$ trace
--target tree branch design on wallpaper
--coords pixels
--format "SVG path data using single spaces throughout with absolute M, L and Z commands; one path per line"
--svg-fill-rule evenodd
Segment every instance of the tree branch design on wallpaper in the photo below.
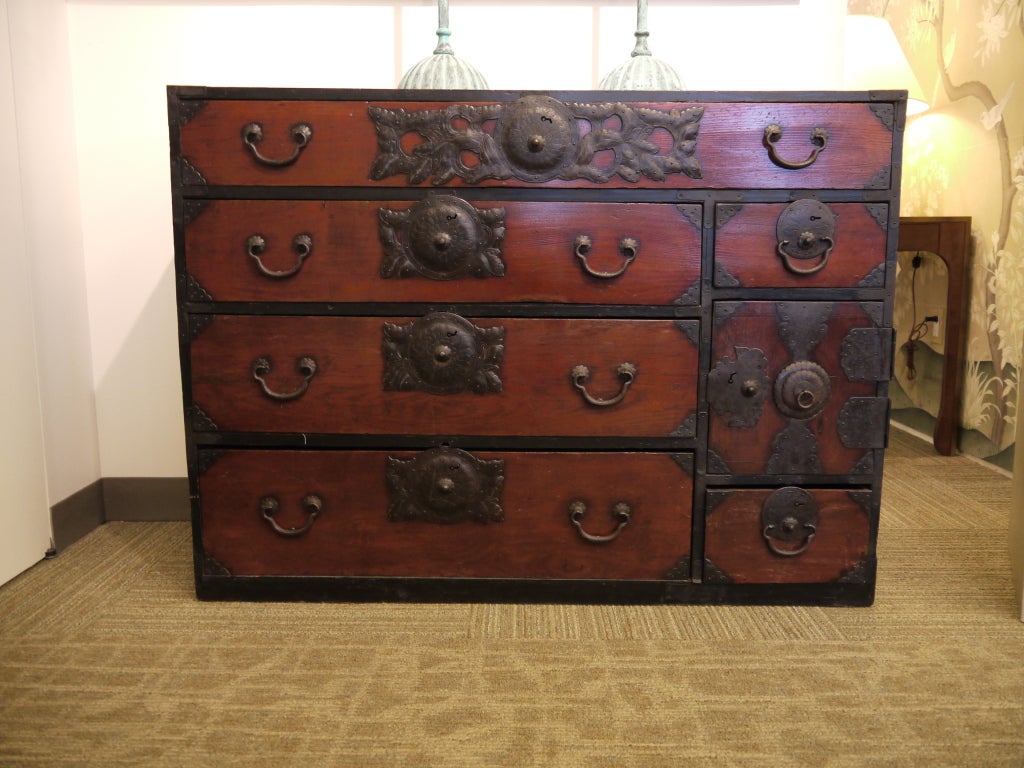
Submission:
M 991 237 L 992 251 L 984 253 L 989 277 L 985 283 L 985 303 L 990 321 L 987 327 L 988 344 L 995 373 L 990 380 L 995 400 L 996 415 L 992 420 L 991 440 L 998 447 L 1002 445 L 1004 433 L 1010 420 L 1011 400 L 1015 401 L 1017 366 L 1009 366 L 1015 350 L 1012 339 L 1016 335 L 1003 324 L 997 294 L 1001 262 L 1012 260 L 1007 250 L 1017 189 L 1013 182 L 1009 138 L 1002 114 L 1013 89 L 1012 82 L 1003 101 L 997 101 L 990 88 L 980 81 L 953 82 L 941 43 L 944 38 L 945 3 L 921 3 L 932 10 L 931 22 L 935 27 L 938 70 L 945 91 L 952 102 L 973 97 L 985 107 L 980 117 L 983 127 L 995 133 L 999 149 L 1002 198 L 998 229 Z M 999 53 L 1001 42 L 1007 33 L 1005 24 L 996 23 L 997 18 L 1003 21 L 1013 11 L 1020 18 L 1021 2 L 988 3 L 982 11 L 982 21 L 978 25 L 983 34 L 978 42 L 985 44 L 979 51 L 982 62 Z
M 986 458 L 1002 454 L 1000 463 L 1006 463 L 1013 437 L 1024 325 L 1024 82 L 1020 82 L 1024 59 L 1024 2 L 1020 0 L 849 0 L 849 10 L 889 17 L 927 91 L 933 85 L 933 111 L 909 122 L 906 137 L 902 215 L 970 215 L 974 220 L 974 275 L 961 424 L 969 432 L 962 435 L 961 448 Z M 908 398 L 926 410 L 918 392 L 907 392 Z

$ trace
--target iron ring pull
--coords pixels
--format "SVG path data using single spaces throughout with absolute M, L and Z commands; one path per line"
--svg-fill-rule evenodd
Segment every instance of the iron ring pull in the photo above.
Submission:
M 297 369 L 305 378 L 293 392 L 283 393 L 276 392 L 271 389 L 263 377 L 270 373 L 272 367 L 270 359 L 266 357 L 260 357 L 253 361 L 252 368 L 253 378 L 259 383 L 262 390 L 265 395 L 277 401 L 289 401 L 297 399 L 305 393 L 311 380 L 316 373 L 318 367 L 316 361 L 311 357 L 306 356 L 297 359 Z
M 809 157 L 803 161 L 788 161 L 777 154 L 775 145 L 783 135 L 783 129 L 777 124 L 771 124 L 764 129 L 764 139 L 770 158 L 774 164 L 785 169 L 796 170 L 808 167 L 814 163 L 818 156 L 826 147 L 828 140 L 828 133 L 825 128 L 817 127 L 812 130 L 810 140 L 815 145 Z
M 787 550 L 781 549 L 776 546 L 769 532 L 778 526 L 771 524 L 767 525 L 763 531 L 763 536 L 770 549 L 774 554 L 785 557 L 792 557 L 797 556 L 805 552 L 808 548 L 816 535 L 816 526 L 806 522 L 802 527 L 808 532 L 802 546 L 794 550 Z M 785 529 L 791 525 L 795 528 L 797 521 L 792 518 L 788 518 L 782 522 Z
M 812 275 L 824 269 L 828 262 L 829 256 L 834 246 L 834 240 L 827 236 L 821 236 L 816 239 L 827 243 L 827 248 L 820 257 L 819 263 L 806 269 L 798 267 L 792 262 L 794 258 L 784 250 L 789 244 L 790 240 L 780 240 L 777 246 L 777 253 L 783 259 L 786 269 L 795 274 L 802 275 Z M 799 247 L 808 248 L 815 243 L 815 235 L 810 232 L 803 232 L 798 243 Z
M 260 501 L 260 509 L 262 517 L 272 528 L 278 534 L 285 537 L 296 537 L 304 534 L 310 530 L 322 509 L 322 499 L 318 496 L 311 494 L 303 497 L 302 504 L 307 514 L 307 519 L 305 524 L 299 527 L 286 528 L 277 523 L 273 516 L 279 511 L 280 505 L 278 499 L 272 496 L 265 496 Z
M 587 257 L 592 247 L 593 243 L 590 237 L 586 235 L 580 235 L 575 238 L 574 245 L 574 252 L 587 274 L 600 279 L 612 279 L 621 276 L 635 259 L 639 248 L 639 242 L 633 238 L 625 237 L 619 240 L 618 248 L 624 259 L 624 264 L 616 271 L 601 271 L 592 269 L 587 261 Z
M 261 154 L 257 146 L 263 140 L 263 129 L 261 124 L 257 122 L 250 122 L 243 127 L 242 136 L 244 143 L 249 149 L 256 160 L 265 165 L 273 167 L 281 167 L 290 165 L 296 161 L 302 151 L 312 139 L 312 127 L 307 123 L 296 123 L 290 130 L 292 140 L 296 143 L 291 155 L 281 159 L 269 158 Z
M 629 522 L 632 512 L 630 505 L 624 502 L 617 502 L 612 509 L 612 516 L 619 520 L 616 529 L 607 535 L 598 535 L 587 533 L 584 529 L 581 521 L 587 510 L 585 502 L 579 500 L 575 500 L 569 503 L 569 514 L 571 522 L 576 528 L 581 538 L 588 542 L 596 544 L 608 543 L 615 540 Z
M 616 405 L 624 399 L 638 372 L 637 366 L 628 362 L 623 362 L 616 369 L 619 376 L 623 380 L 619 393 L 613 397 L 607 399 L 595 397 L 588 392 L 585 385 L 591 374 L 590 368 L 585 365 L 577 365 L 571 370 L 571 375 L 574 386 L 581 392 L 583 397 L 588 404 L 599 407 L 608 407 Z
M 313 243 L 310 234 L 302 233 L 293 237 L 292 246 L 297 256 L 297 260 L 294 266 L 285 270 L 270 270 L 262 263 L 260 256 L 266 251 L 266 241 L 262 235 L 254 234 L 247 238 L 246 243 L 247 254 L 255 261 L 260 273 L 266 277 L 274 279 L 281 279 L 291 277 L 299 272 L 305 260 L 311 253 Z

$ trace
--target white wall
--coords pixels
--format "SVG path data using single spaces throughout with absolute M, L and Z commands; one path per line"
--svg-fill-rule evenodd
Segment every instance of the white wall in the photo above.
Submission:
M 87 300 L 85 288 L 86 264 L 82 250 L 75 125 L 72 109 L 66 6 L 64 0 L 6 0 L 9 52 L 13 89 L 12 98 L 0 108 L 14 119 L 19 170 L 25 258 L 29 269 L 32 315 L 16 326 L 4 325 L 5 331 L 31 335 L 34 325 L 49 505 L 55 504 L 99 478 L 99 458 Z M 27 374 L 5 360 L 5 378 Z
M 4 438 L 0 443 L 0 487 L 4 490 L 0 513 L 0 584 L 43 558 L 48 548 L 51 534 L 44 462 L 43 432 L 30 269 L 25 232 L 10 42 L 6 0 L 0 0 L 0 232 L 4 234 L 0 252 L 0 328 L 0 358 L 4 363 L 4 393 L 0 401 L 0 421 L 3 425 Z
M 176 331 L 165 93 L 166 84 L 343 87 L 392 87 L 405 69 L 434 49 L 437 11 L 431 2 L 402 0 L 394 3 L 269 4 L 68 0 L 68 18 L 86 280 L 102 476 L 180 476 L 185 474 Z M 844 0 L 695 2 L 681 0 L 652 4 L 649 12 L 652 51 L 678 68 L 690 88 L 751 90 L 828 89 L 839 81 Z M 635 9 L 631 3 L 505 3 L 469 0 L 450 9 L 454 51 L 482 71 L 492 88 L 553 90 L 593 88 L 606 72 L 628 58 L 634 41 Z

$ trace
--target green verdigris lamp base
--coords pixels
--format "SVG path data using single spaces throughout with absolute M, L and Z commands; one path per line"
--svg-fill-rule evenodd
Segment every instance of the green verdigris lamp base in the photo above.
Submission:
M 466 61 L 456 57 L 448 41 L 451 33 L 448 24 L 448 0 L 438 0 L 438 9 L 439 25 L 437 30 L 438 44 L 431 56 L 421 60 L 410 68 L 399 81 L 398 89 L 443 89 L 466 90 L 486 90 L 490 87 L 479 71 Z

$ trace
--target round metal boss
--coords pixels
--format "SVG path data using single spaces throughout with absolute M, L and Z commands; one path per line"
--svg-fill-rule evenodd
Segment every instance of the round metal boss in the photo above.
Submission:
M 562 168 L 574 156 L 578 135 L 578 127 L 567 107 L 557 100 L 547 96 L 525 96 L 506 107 L 500 119 L 500 131 L 501 145 L 508 160 L 517 170 L 522 178 L 531 181 L 545 181 L 556 177 Z
M 479 250 L 484 237 L 479 217 L 474 207 L 460 198 L 445 195 L 428 198 L 416 204 L 410 212 L 409 229 L 409 249 L 420 271 L 427 276 L 437 279 L 448 279 L 460 276 L 470 269 Z
M 466 389 L 480 364 L 481 350 L 478 343 L 476 330 L 472 324 L 457 315 L 450 313 L 434 313 L 417 320 L 410 332 L 409 345 L 409 357 L 426 391 L 443 394 L 457 393 Z
M 413 493 L 421 505 L 437 515 L 436 522 L 445 522 L 448 517 L 452 523 L 463 518 L 467 508 L 477 503 L 483 490 L 484 483 L 477 466 L 477 461 L 472 455 L 459 449 L 446 448 L 428 450 L 415 458 Z
M 820 365 L 810 361 L 799 361 L 784 368 L 776 378 L 774 386 L 774 397 L 777 408 L 786 416 L 797 419 L 809 419 L 821 412 L 825 406 L 831 394 L 831 387 L 829 375 Z
M 835 215 L 829 207 L 820 201 L 809 199 L 801 199 L 790 204 L 780 215 L 777 221 L 777 237 L 779 246 L 790 259 L 799 260 L 820 259 L 833 244 L 835 233 Z

